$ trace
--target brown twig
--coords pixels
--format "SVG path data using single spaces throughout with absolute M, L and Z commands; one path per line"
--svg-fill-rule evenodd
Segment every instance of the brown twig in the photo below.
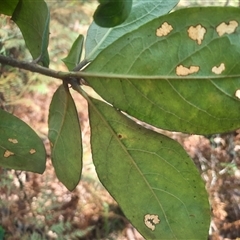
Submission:
M 80 72 L 74 72 L 76 73 L 70 72 L 65 72 L 57 71 L 50 69 L 46 67 L 41 66 L 33 62 L 20 61 L 12 58 L 1 55 L 0 56 L 0 64 L 5 65 L 7 65 L 21 69 L 27 70 L 33 72 L 40 73 L 40 74 L 54 78 L 63 80 L 65 83 L 72 84 L 73 80 L 74 81 L 79 84 L 83 82 L 82 80 L 81 82 L 82 77 Z

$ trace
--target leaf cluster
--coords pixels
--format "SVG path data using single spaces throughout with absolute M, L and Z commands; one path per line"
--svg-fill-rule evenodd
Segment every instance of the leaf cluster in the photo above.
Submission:
M 192 134 L 207 134 L 234 130 L 240 126 L 239 81 L 239 54 L 240 10 L 236 8 L 227 8 L 215 7 L 183 9 L 169 13 L 179 1 L 121 1 L 101 0 L 94 16 L 94 21 L 89 28 L 85 43 L 85 56 L 81 62 L 84 38 L 81 34 L 73 44 L 69 54 L 63 61 L 69 69 L 69 73 L 54 72 L 47 69 L 49 65 L 48 44 L 50 15 L 46 3 L 42 0 L 36 3 L 29 0 L 9 1 L 0 2 L 0 13 L 10 15 L 21 30 L 27 46 L 36 64 L 43 67 L 7 61 L 14 66 L 27 66 L 29 70 L 34 69 L 43 74 L 47 73 L 63 80 L 63 84 L 55 91 L 49 110 L 49 137 L 51 148 L 51 158 L 58 178 L 69 190 L 73 190 L 77 185 L 81 177 L 82 165 L 82 147 L 81 130 L 74 100 L 69 91 L 69 84 L 88 101 L 89 118 L 91 130 L 91 146 L 93 159 L 99 179 L 123 209 L 125 215 L 146 239 L 207 239 L 210 211 L 206 192 L 204 185 L 194 164 L 180 144 L 166 136 L 155 132 L 136 123 L 136 119 L 160 128 Z M 5 167 L 42 173 L 45 168 L 46 153 L 42 141 L 25 123 L 0 109 L 0 164 Z M 105 101 L 100 101 L 90 97 L 81 86 L 86 84 L 93 88 Z

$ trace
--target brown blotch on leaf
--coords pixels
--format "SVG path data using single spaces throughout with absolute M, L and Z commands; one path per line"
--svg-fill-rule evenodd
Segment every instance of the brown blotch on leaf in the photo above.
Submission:
M 225 65 L 226 64 L 222 63 L 218 66 L 214 66 L 212 69 L 212 72 L 218 75 L 222 73 L 225 69 Z
M 13 155 L 14 155 L 14 153 L 8 150 L 6 150 L 4 154 L 4 157 L 7 158 Z
M 184 65 L 180 65 L 176 67 L 176 74 L 179 76 L 185 76 L 195 73 L 197 73 L 199 70 L 200 69 L 199 66 L 190 66 L 189 68 L 182 66 Z
M 9 138 L 8 141 L 14 144 L 17 144 L 18 142 L 18 140 L 16 139 Z
M 230 34 L 234 32 L 238 26 L 238 22 L 234 20 L 233 20 L 228 23 L 230 24 L 226 24 L 225 22 L 223 22 L 216 27 L 216 30 L 219 36 L 221 36 L 225 34 L 226 32 L 226 34 Z
M 144 217 L 144 222 L 147 227 L 153 231 L 155 230 L 156 225 L 160 223 L 160 219 L 159 219 L 158 215 L 150 214 L 146 214 Z
M 171 25 L 166 22 L 164 22 L 156 31 L 156 36 L 160 37 L 165 36 L 167 36 L 173 29 L 172 25 Z
M 32 154 L 36 153 L 36 150 L 34 149 L 30 149 L 29 153 Z

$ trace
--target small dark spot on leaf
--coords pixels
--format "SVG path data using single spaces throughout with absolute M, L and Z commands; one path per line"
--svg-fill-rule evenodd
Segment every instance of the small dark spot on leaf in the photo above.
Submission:
M 121 139 L 122 139 L 123 136 L 120 134 L 118 134 L 118 138 Z

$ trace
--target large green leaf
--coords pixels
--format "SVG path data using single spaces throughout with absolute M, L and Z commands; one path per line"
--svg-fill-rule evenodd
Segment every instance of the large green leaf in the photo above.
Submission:
M 207 239 L 209 226 L 210 214 L 207 194 L 202 180 L 195 166 L 180 144 L 165 136 L 144 128 L 130 120 L 120 112 L 105 103 L 96 100 L 92 100 L 89 105 L 89 112 L 91 131 L 91 144 L 94 163 L 99 177 L 101 181 L 107 189 L 120 205 L 126 216 L 146 239 L 155 239 L 159 240 L 174 239 L 188 239 L 195 240 Z
M 208 8 L 195 8 L 183 9 L 154 20 L 120 38 L 106 49 L 84 70 L 87 74 L 86 79 L 91 86 L 106 100 L 116 107 L 141 120 L 164 129 L 191 133 L 206 134 L 229 131 L 240 127 L 240 104 L 239 100 L 240 78 L 240 8 L 232 8 L 210 7 Z
M 119 1 L 113 0 L 99 0 L 99 5 L 96 10 L 93 16 L 94 20 L 99 26 L 103 27 L 107 27 L 107 28 L 116 26 L 124 22 L 130 14 L 132 6 L 132 0 L 123 0 Z
M 0 14 L 11 15 L 12 15 L 17 5 L 19 0 L 10 0 L 12 1 L 6 0 L 1 0 L 0 3 Z
M 49 123 L 49 132 L 48 136 L 51 144 L 51 156 L 52 162 L 56 172 L 58 178 L 69 190 L 73 190 L 79 182 L 81 176 L 82 166 L 82 150 L 81 131 L 79 122 L 78 115 L 74 102 L 68 89 L 61 85 L 54 94 L 50 107 L 48 125 Z
M 43 173 L 45 169 L 46 161 L 46 154 L 44 146 L 42 140 L 38 136 L 26 123 L 14 116 L 7 112 L 0 109 L 0 165 L 5 168 L 9 168 L 13 169 L 18 170 L 30 171 L 38 173 Z
M 148 22 L 160 16 L 169 12 L 180 0 L 173 0 L 169 1 L 163 0 L 154 1 L 138 0 L 133 0 L 132 10 L 129 16 L 126 21 L 122 24 L 113 28 L 104 28 L 99 26 L 93 22 L 89 27 L 87 36 L 86 41 L 86 57 L 85 57 L 87 61 L 91 61 L 104 49 L 119 38 L 127 33 L 132 31 L 138 28 Z
M 26 45 L 30 52 L 33 58 L 39 62 L 41 62 L 44 66 L 48 67 L 49 63 L 49 57 L 47 49 L 48 45 L 49 37 L 49 26 L 50 16 L 48 7 L 44 0 L 33 1 L 31 0 L 19 0 L 18 4 L 12 16 L 12 20 L 17 24 L 21 31 L 23 35 Z
M 78 64 L 80 60 L 82 52 L 82 50 L 84 39 L 83 35 L 80 34 L 76 40 L 74 42 L 67 57 L 66 57 L 63 59 L 62 60 L 70 71 L 74 69 Z

